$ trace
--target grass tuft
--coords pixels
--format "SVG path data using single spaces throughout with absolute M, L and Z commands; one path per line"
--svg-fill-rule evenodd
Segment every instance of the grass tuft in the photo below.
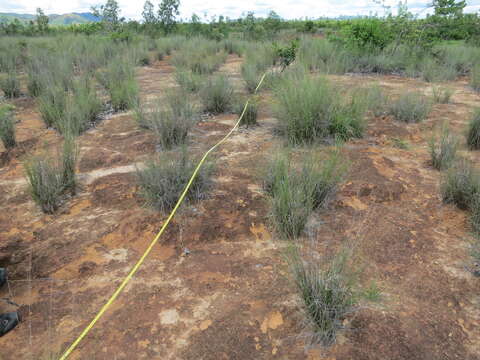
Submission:
M 472 199 L 480 193 L 480 176 L 477 171 L 469 161 L 465 159 L 458 160 L 447 171 L 442 179 L 441 188 L 442 198 L 445 203 L 452 203 L 461 209 L 466 210 L 471 209 Z
M 450 88 L 446 88 L 432 87 L 432 93 L 434 102 L 438 104 L 446 104 L 450 103 L 452 95 L 453 95 L 454 91 Z
M 468 130 L 466 136 L 467 146 L 472 150 L 476 150 L 480 149 L 480 108 L 476 109 L 469 123 Z
M 20 84 L 17 76 L 15 72 L 12 71 L 7 73 L 4 77 L 0 78 L 0 87 L 4 93 L 6 98 L 16 98 L 20 96 Z
M 13 114 L 9 108 L 0 107 L 0 138 L 4 146 L 7 150 L 12 148 L 16 146 L 15 129 L 15 122 Z
M 390 107 L 390 114 L 393 115 L 396 120 L 408 123 L 417 123 L 422 121 L 426 118 L 430 111 L 431 105 L 427 98 L 423 94 L 414 92 L 409 92 L 401 95 Z
M 218 75 L 207 81 L 200 94 L 204 109 L 204 111 L 216 114 L 222 113 L 230 110 L 232 106 L 232 99 L 234 92 L 234 90 L 229 80 L 226 76 L 222 75 Z
M 458 146 L 458 141 L 450 132 L 448 125 L 444 124 L 441 131 L 440 138 L 432 137 L 429 144 L 432 165 L 435 169 L 439 170 L 443 170 L 448 168 L 452 164 L 455 159 Z

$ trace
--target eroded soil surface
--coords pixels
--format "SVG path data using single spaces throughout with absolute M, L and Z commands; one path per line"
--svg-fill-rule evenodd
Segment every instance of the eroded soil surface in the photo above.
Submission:
M 315 216 L 310 225 L 308 238 L 319 250 L 349 241 L 364 268 L 360 280 L 366 284 L 374 280 L 382 290 L 382 301 L 366 305 L 345 322 L 347 329 L 340 334 L 337 344 L 328 349 L 307 348 L 297 298 L 282 253 L 285 244 L 274 235 L 268 216 L 269 206 L 258 175 L 269 156 L 282 145 L 274 130 L 276 122 L 269 109 L 270 94 L 264 93 L 258 127 L 238 130 L 215 154 L 215 180 L 208 198 L 182 209 L 133 280 L 72 355 L 71 359 L 356 359 L 397 360 L 480 359 L 480 282 L 468 270 L 471 261 L 468 252 L 470 239 L 467 213 L 443 204 L 439 195 L 440 174 L 429 165 L 428 141 L 433 131 L 447 119 L 460 137 L 479 98 L 463 81 L 447 84 L 456 90 L 452 104 L 437 105 L 424 123 L 407 125 L 388 117 L 370 118 L 365 138 L 348 142 L 343 151 L 350 164 L 349 174 L 329 210 Z M 114 114 L 80 137 L 80 188 L 77 195 L 67 201 L 55 216 L 43 215 L 28 195 L 21 163 L 29 153 L 55 152 L 61 140 L 53 130 L 45 129 L 32 99 L 15 99 L 19 148 L 8 154 L 0 148 L 0 264 L 10 270 L 10 284 L 0 294 L 21 305 L 22 324 L 0 340 L 0 359 L 54 359 L 75 339 L 111 295 L 160 228 L 166 216 L 145 208 L 137 193 L 134 169 L 157 150 L 153 135 L 137 127 L 131 113 Z M 174 85 L 173 68 L 166 60 L 137 70 L 142 99 L 147 103 Z M 392 96 L 406 90 L 432 91 L 430 85 L 417 80 L 388 76 L 382 77 L 348 75 L 330 77 L 344 86 L 378 84 Z M 199 155 L 221 138 L 235 124 L 235 114 L 211 117 L 197 125 L 190 138 L 191 146 Z M 220 71 L 228 73 L 241 89 L 240 59 L 231 55 Z M 399 139 L 409 146 L 404 150 L 397 146 Z M 2 303 L 2 312 L 16 308 Z M 480 164 L 476 153 L 472 153 L 473 160 Z

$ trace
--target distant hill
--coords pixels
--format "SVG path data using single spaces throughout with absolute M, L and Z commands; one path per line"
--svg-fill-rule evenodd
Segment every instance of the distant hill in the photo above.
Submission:
M 96 17 L 91 13 L 70 13 L 68 14 L 61 14 L 63 15 L 54 14 L 48 15 L 50 20 L 50 25 L 61 25 L 80 24 L 92 22 L 97 22 L 101 20 Z M 7 13 L 0 13 L 0 22 L 5 22 L 9 23 L 17 19 L 22 22 L 27 22 L 35 19 L 35 15 L 29 14 Z

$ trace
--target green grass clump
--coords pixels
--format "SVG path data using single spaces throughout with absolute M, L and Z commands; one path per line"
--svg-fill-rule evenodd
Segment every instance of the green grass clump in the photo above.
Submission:
M 67 104 L 67 94 L 62 86 L 52 84 L 50 87 L 44 88 L 39 97 L 38 96 L 38 101 L 39 111 L 43 120 L 45 124 L 48 128 L 53 127 L 62 122 L 64 118 Z
M 200 94 L 203 105 L 204 111 L 216 114 L 222 113 L 230 110 L 232 105 L 234 90 L 229 80 L 225 75 L 219 75 L 207 80 Z
M 257 125 L 258 107 L 258 99 L 252 98 L 249 102 L 246 109 L 243 117 L 240 123 L 241 127 L 242 126 L 248 127 Z M 243 99 L 243 101 L 238 102 L 236 106 L 235 111 L 240 117 L 243 112 L 245 106 L 246 100 L 247 99 Z
M 72 139 L 66 139 L 64 144 L 62 157 L 60 161 L 55 161 L 50 158 L 35 157 L 28 160 L 24 165 L 31 195 L 33 199 L 41 208 L 44 213 L 54 213 L 58 208 L 66 192 L 74 193 L 76 184 L 75 177 L 75 167 L 77 156 L 77 152 L 76 147 Z
M 194 93 L 199 91 L 202 85 L 206 78 L 200 74 L 195 73 L 190 70 L 182 69 L 177 69 L 175 73 L 175 78 L 180 87 L 185 91 Z
M 440 104 L 446 104 L 450 103 L 451 99 L 452 96 L 454 92 L 453 90 L 449 88 L 445 88 L 433 87 L 432 90 L 433 99 L 435 103 Z
M 345 165 L 338 150 L 334 150 L 328 158 L 322 161 L 311 157 L 303 159 L 301 168 L 294 168 L 289 157 L 282 155 L 274 159 L 268 168 L 264 181 L 264 190 L 271 195 L 271 215 L 276 228 L 282 237 L 288 239 L 294 239 L 301 235 L 311 213 L 321 207 L 325 207 L 336 191 L 337 186 L 344 176 Z
M 365 128 L 364 115 L 367 109 L 367 104 L 364 96 L 360 96 L 356 93 L 345 94 L 338 88 L 331 85 L 327 80 L 320 78 L 312 78 L 301 71 L 281 79 L 274 90 L 276 101 L 273 109 L 280 121 L 280 131 L 292 145 L 311 143 L 317 140 L 329 137 L 338 137 L 346 140 L 353 137 L 361 137 Z
M 423 121 L 428 115 L 431 109 L 431 105 L 427 98 L 423 94 L 416 92 L 409 92 L 401 95 L 390 107 L 390 114 L 393 115 L 396 120 L 408 123 L 417 123 Z
M 440 64 L 436 61 L 431 59 L 426 59 L 421 65 L 420 71 L 424 80 L 428 82 L 433 82 L 452 81 L 456 79 L 458 75 L 457 71 L 454 66 L 452 66 L 445 64 Z
M 467 210 L 471 208 L 472 199 L 479 194 L 480 188 L 480 176 L 478 172 L 468 160 L 461 159 L 451 166 L 444 175 L 441 185 L 441 190 L 443 201 L 446 203 L 452 203 L 461 209 Z
M 319 264 L 313 261 L 304 261 L 297 248 L 289 252 L 287 257 L 292 275 L 300 297 L 303 310 L 310 328 L 313 330 L 312 342 L 328 346 L 334 343 L 338 331 L 343 328 L 343 322 L 347 315 L 355 310 L 357 302 L 357 295 L 354 288 L 355 282 L 355 272 L 349 267 L 349 255 L 347 251 L 342 251 L 331 258 Z
M 478 63 L 472 68 L 470 76 L 470 84 L 475 91 L 480 91 L 480 63 Z
M 20 96 L 20 83 L 17 76 L 15 72 L 12 71 L 7 73 L 4 77 L 0 78 L 0 87 L 1 89 L 4 93 L 6 98 L 16 98 Z
M 467 146 L 472 150 L 476 150 L 480 149 L 480 108 L 479 108 L 477 109 L 476 109 L 469 123 L 468 129 L 466 137 L 467 142 Z
M 12 148 L 16 146 L 15 131 L 15 122 L 13 114 L 9 108 L 0 107 L 0 138 L 4 146 L 7 150 Z
M 455 159 L 458 146 L 458 141 L 450 132 L 448 125 L 444 125 L 441 131 L 440 138 L 432 137 L 429 144 L 432 165 L 435 169 L 439 170 L 443 170 L 448 168 L 452 164 Z
M 160 211 L 170 211 L 175 205 L 188 182 L 196 166 L 196 162 L 190 160 L 185 149 L 180 156 L 161 156 L 157 159 L 149 161 L 144 169 L 137 170 L 137 177 L 140 188 L 140 194 L 145 200 L 148 205 Z M 210 175 L 212 171 L 212 164 L 205 164 L 200 170 L 186 196 L 186 200 L 190 202 L 196 201 L 203 198 L 210 185 Z

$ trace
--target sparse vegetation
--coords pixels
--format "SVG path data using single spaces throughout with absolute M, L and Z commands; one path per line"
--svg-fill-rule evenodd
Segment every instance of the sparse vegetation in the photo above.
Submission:
M 469 123 L 468 129 L 466 137 L 468 147 L 472 150 L 476 150 L 480 149 L 480 108 L 476 109 Z
M 168 211 L 173 208 L 188 182 L 196 166 L 195 162 L 191 161 L 185 149 L 184 149 L 179 156 L 173 156 L 161 155 L 157 159 L 151 160 L 147 163 L 145 168 L 137 170 L 137 176 L 141 195 L 149 206 L 161 211 Z M 212 171 L 212 164 L 205 164 L 200 170 L 186 196 L 186 201 L 195 201 L 204 197 L 207 190 L 210 185 L 210 175 Z
M 401 95 L 390 107 L 390 114 L 393 115 L 396 120 L 408 123 L 417 123 L 423 121 L 428 115 L 431 109 L 431 105 L 427 98 L 423 94 L 414 92 L 409 92 Z
M 480 188 L 480 176 L 478 172 L 468 160 L 464 159 L 460 159 L 453 164 L 444 175 L 441 186 L 442 198 L 445 203 L 452 203 L 461 209 L 467 210 L 471 208 L 472 201 L 477 194 L 479 194 Z
M 0 107 L 0 138 L 6 150 L 13 148 L 16 144 L 15 129 L 15 122 L 13 114 L 10 108 L 6 107 Z
M 254 98 L 251 98 L 248 105 L 246 109 L 240 125 L 248 127 L 252 126 L 257 125 L 258 107 L 258 99 Z M 246 100 L 242 99 L 236 106 L 235 112 L 240 116 L 243 112 L 245 105 Z
M 219 75 L 207 80 L 200 93 L 202 102 L 203 103 L 204 111 L 216 114 L 222 113 L 230 110 L 232 106 L 234 90 L 229 80 L 225 75 Z
M 439 170 L 443 170 L 448 168 L 452 164 L 455 159 L 458 146 L 458 140 L 450 132 L 449 126 L 445 123 L 442 127 L 441 133 L 438 140 L 437 136 L 432 138 L 429 144 L 432 165 L 435 169 Z
M 453 95 L 454 91 L 450 88 L 442 88 L 433 86 L 432 89 L 433 99 L 435 103 L 442 104 L 446 104 L 450 103 L 452 95 Z
M 471 72 L 470 81 L 470 83 L 473 89 L 477 91 L 480 91 L 480 62 L 473 67 L 473 68 Z

